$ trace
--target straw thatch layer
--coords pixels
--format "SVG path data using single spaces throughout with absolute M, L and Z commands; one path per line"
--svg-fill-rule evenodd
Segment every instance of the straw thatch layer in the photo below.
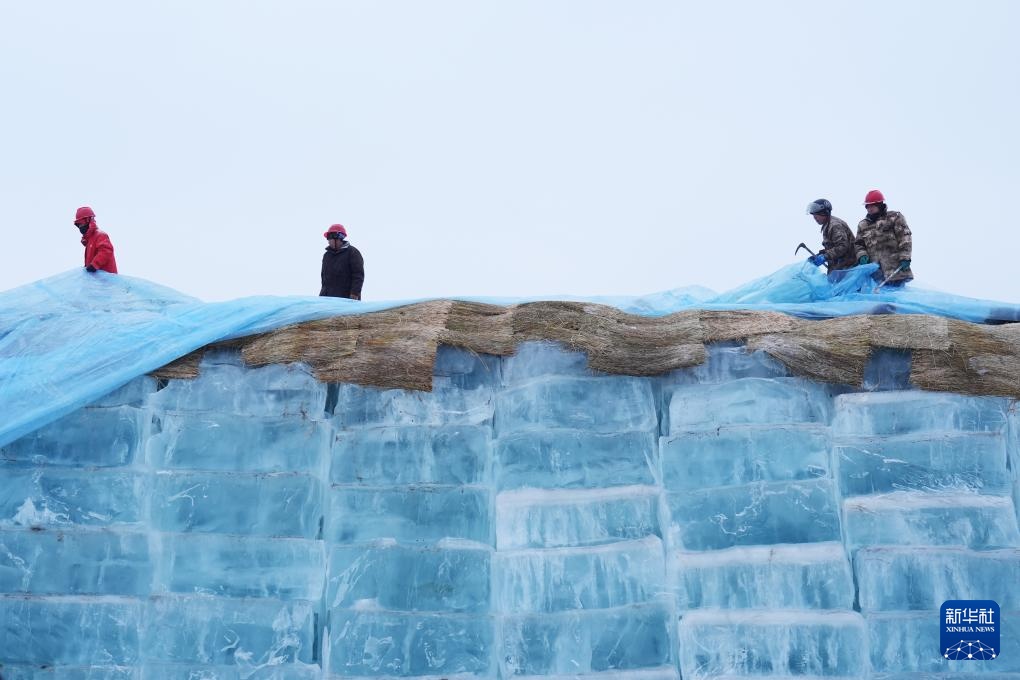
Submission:
M 294 362 L 308 363 L 319 380 L 430 391 L 435 354 L 440 344 L 464 348 L 481 354 L 512 355 L 520 342 L 538 340 L 555 341 L 571 349 L 586 352 L 591 369 L 612 374 L 651 376 L 704 363 L 707 343 L 739 340 L 751 350 L 762 350 L 788 367 L 792 373 L 824 382 L 860 385 L 873 348 L 890 348 L 913 351 L 911 382 L 921 389 L 1020 398 L 1020 325 L 987 326 L 925 315 L 854 316 L 814 322 L 775 312 L 737 311 L 687 311 L 661 317 L 634 316 L 604 305 L 572 302 L 534 302 L 506 307 L 446 300 L 426 302 L 363 315 L 337 317 L 285 327 L 266 334 L 230 341 L 229 346 L 239 348 L 246 363 L 252 366 Z M 158 377 L 184 378 L 197 376 L 203 348 L 154 372 Z

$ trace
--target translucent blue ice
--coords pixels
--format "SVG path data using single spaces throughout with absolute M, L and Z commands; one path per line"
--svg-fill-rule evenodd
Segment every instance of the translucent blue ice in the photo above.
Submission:
M 325 559 L 323 542 L 300 539 L 262 538 L 217 534 L 167 534 L 160 536 L 152 585 L 154 592 L 215 595 L 233 598 L 279 598 L 289 600 L 317 600 L 322 596 Z
M 27 529 L 0 530 L 0 592 L 45 595 L 114 595 L 144 597 L 150 593 L 153 566 L 148 533 L 104 530 L 64 531 L 42 531 Z
M 337 433 L 333 446 L 333 463 L 331 467 L 331 481 L 336 484 L 384 485 L 389 484 L 439 484 L 458 485 L 479 484 L 486 481 L 491 460 L 491 428 L 475 426 L 448 426 L 422 427 L 402 425 L 349 430 Z
M 956 547 L 886 546 L 873 546 L 858 550 L 854 557 L 860 596 L 860 608 L 865 611 L 935 610 L 947 599 L 986 599 L 992 594 L 1003 611 L 1020 611 L 1020 549 L 1010 549 L 979 551 Z
M 362 610 L 423 611 L 487 613 L 490 608 L 490 576 L 491 548 L 473 543 L 448 541 L 428 546 L 407 546 L 388 541 L 379 541 L 371 544 L 351 546 L 339 545 L 332 548 L 329 558 L 329 576 L 326 600 L 328 606 Z
M 909 492 L 895 492 L 877 496 L 862 496 L 847 500 L 844 505 L 846 541 L 850 546 L 857 547 L 868 545 L 917 545 L 960 546 L 980 550 L 1020 546 L 1020 532 L 1017 527 L 1014 505 L 1009 497 L 966 494 L 940 494 Z
M 356 543 L 388 538 L 410 543 L 429 542 L 445 538 L 460 538 L 486 544 L 491 543 L 490 492 L 483 487 L 416 485 L 385 487 L 336 486 L 330 491 L 329 507 L 325 528 L 325 539 L 338 543 Z
M 656 483 L 658 453 L 653 433 L 646 431 L 629 431 L 609 433 L 595 433 L 579 429 L 544 429 L 516 432 L 502 436 L 495 443 L 495 459 L 499 467 L 500 489 L 533 488 L 587 488 Z
M 335 609 L 331 615 L 326 670 L 338 677 L 395 677 L 418 676 L 447 677 L 451 675 L 492 676 L 494 655 L 494 621 L 486 615 L 417 613 L 386 611 L 367 611 Z
M 96 470 L 51 468 L 9 468 L 3 470 L 3 482 L 0 486 L 0 527 L 60 528 L 73 526 L 98 527 L 121 525 L 141 525 L 144 515 L 146 477 L 138 471 L 123 469 L 100 468 Z
M 771 545 L 733 548 L 706 552 L 677 552 L 671 555 L 671 572 L 675 574 L 678 608 L 683 609 L 799 609 L 848 610 L 852 608 L 855 593 L 850 563 L 842 544 L 837 541 L 800 545 Z
M 938 432 L 933 434 L 878 437 L 838 438 L 835 443 L 833 455 L 843 496 L 850 496 L 887 493 L 897 491 L 962 492 L 1008 495 L 1010 488 L 1010 473 L 1007 460 L 1006 439 L 1000 432 Z
M 947 661 L 938 652 L 940 622 L 937 608 L 933 617 L 932 611 L 918 612 L 896 612 L 870 613 L 865 615 L 869 635 L 871 667 L 875 673 L 901 673 L 914 672 L 943 673 L 1020 673 L 1020 636 L 1006 628 L 1001 635 L 1001 648 L 997 653 L 997 658 L 990 662 L 970 661 Z M 1015 620 L 1020 612 L 1009 612 L 1002 610 L 1002 621 Z
M 815 425 L 764 425 L 727 426 L 700 432 L 685 432 L 662 438 L 660 444 L 663 472 L 663 483 L 671 490 L 695 490 L 707 487 L 740 485 L 760 481 L 788 481 L 829 476 L 828 429 Z
M 324 492 L 321 480 L 313 476 L 300 473 L 220 473 L 173 471 L 160 471 L 152 477 L 150 520 L 153 527 L 166 532 L 192 532 L 242 534 L 281 537 L 319 538 L 322 530 L 320 520 L 323 515 Z
M 612 489 L 600 489 L 541 491 L 530 489 L 502 493 L 497 497 L 495 526 L 497 547 L 503 549 L 536 547 L 551 548 L 570 546 L 595 545 L 650 536 L 661 536 L 660 513 L 661 492 L 654 487 L 619 487 Z
M 316 607 L 314 603 L 299 600 L 287 601 L 268 598 L 229 598 L 204 595 L 167 595 L 152 597 L 145 605 L 145 620 L 141 645 L 146 660 L 150 662 L 239 666 L 249 674 L 262 666 L 313 662 L 316 633 Z
M 262 417 L 222 413 L 167 412 L 157 408 L 152 423 L 152 433 L 147 443 L 147 454 L 152 465 L 166 469 L 260 472 L 316 471 L 321 463 L 319 456 L 322 447 L 328 445 L 332 434 L 328 424 L 316 419 L 270 416 Z
M 792 378 L 772 358 L 734 344 L 709 346 L 707 364 L 653 378 L 611 377 L 590 370 L 583 355 L 549 343 L 528 343 L 504 360 L 442 347 L 437 356 L 432 393 L 320 384 L 302 364 L 247 369 L 236 352 L 208 353 L 195 380 L 156 381 L 145 377 L 0 448 L 0 674 L 7 680 L 355 680 L 359 678 L 641 680 L 760 677 L 949 680 L 978 672 L 1019 673 L 1020 644 L 1013 621 L 1020 620 L 1020 530 L 1017 511 L 1020 428 L 1014 406 L 1005 400 L 919 392 L 893 380 L 859 393 Z M 995 599 L 1003 610 L 1002 658 L 977 667 L 938 657 L 938 606 L 958 598 Z
M 668 494 L 667 501 L 675 527 L 675 540 L 687 550 L 708 550 L 751 545 L 835 541 L 840 539 L 839 514 L 830 479 L 818 479 L 793 482 L 762 483 Z
M 289 324 L 339 315 L 370 313 L 415 301 L 360 302 L 324 297 L 254 297 L 208 304 L 143 279 L 74 269 L 0 294 L 0 412 L 7 414 L 0 426 L 0 447 L 90 403 L 154 369 L 216 341 L 260 333 Z M 932 313 L 970 321 L 999 323 L 1020 320 L 1020 306 L 951 296 L 912 288 L 875 292 L 871 277 L 875 264 L 854 268 L 836 285 L 830 283 L 820 269 L 799 262 L 719 296 L 703 290 L 680 289 L 638 297 L 607 297 L 587 299 L 636 314 L 658 316 L 687 309 L 771 309 L 809 318 L 879 313 Z M 459 299 L 500 304 L 518 303 L 526 300 L 463 297 Z M 450 384 L 463 388 L 465 377 L 454 377 Z M 232 396 L 244 402 L 245 394 L 217 395 L 216 400 Z
M 665 592 L 663 544 L 658 537 L 650 536 L 639 540 L 622 541 L 595 546 L 558 548 L 554 550 L 527 550 L 501 551 L 496 554 L 493 577 L 497 609 L 508 612 L 551 612 L 580 609 L 605 609 L 651 601 Z
M 137 664 L 140 658 L 140 641 L 145 623 L 144 603 L 138 599 L 112 596 L 94 597 L 71 596 L 8 595 L 0 597 L 0 621 L 6 622 L 0 629 L 0 645 L 5 663 L 56 666 L 120 665 L 129 666 Z
M 583 429 L 593 432 L 610 432 L 626 430 L 654 431 L 657 422 L 653 396 L 649 381 L 641 378 L 611 376 L 584 378 L 557 377 L 539 378 L 502 392 L 496 401 L 495 426 L 497 433 L 502 434 L 528 428 L 554 428 Z
M 565 611 L 554 614 L 507 616 L 501 621 L 502 645 L 500 652 L 503 677 L 549 675 L 583 676 L 589 673 L 629 671 L 658 668 L 672 663 L 674 617 L 670 602 L 661 600 L 652 603 L 607 609 Z
M 776 379 L 744 378 L 716 384 L 679 385 L 668 392 L 668 428 L 670 433 L 711 430 L 728 425 L 755 424 L 802 424 L 826 422 L 829 416 L 828 392 L 826 388 L 796 379 L 780 378 Z
M 740 610 L 732 611 L 718 610 L 688 613 L 681 619 L 679 630 L 681 672 L 685 678 L 714 678 L 722 676 L 770 676 L 859 677 L 867 673 L 867 633 L 864 620 L 859 614 L 847 611 L 825 612 Z

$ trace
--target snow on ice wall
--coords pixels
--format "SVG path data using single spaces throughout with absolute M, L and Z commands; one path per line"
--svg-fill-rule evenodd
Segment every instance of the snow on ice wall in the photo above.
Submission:
M 657 680 L 755 676 L 948 678 L 974 672 L 1020 674 L 1020 553 L 1018 419 L 1007 401 L 902 390 L 854 393 L 789 377 L 767 356 L 715 346 L 706 365 L 653 379 L 592 375 L 582 356 L 536 342 L 504 360 L 442 349 L 432 394 L 319 384 L 297 365 L 246 369 L 228 354 L 207 355 L 200 378 L 162 385 L 147 377 L 0 450 L 0 674 L 7 679 L 242 679 L 588 676 Z M 946 599 L 996 599 L 1004 619 L 1001 656 L 990 662 L 946 662 L 938 654 L 938 606 Z M 873 372 L 876 386 L 903 372 L 893 352 Z

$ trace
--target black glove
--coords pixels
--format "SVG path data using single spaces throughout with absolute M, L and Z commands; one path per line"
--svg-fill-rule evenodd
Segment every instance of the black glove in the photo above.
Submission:
M 88 272 L 93 273 L 97 271 L 96 267 L 95 267 L 91 264 L 89 264 L 85 267 Z

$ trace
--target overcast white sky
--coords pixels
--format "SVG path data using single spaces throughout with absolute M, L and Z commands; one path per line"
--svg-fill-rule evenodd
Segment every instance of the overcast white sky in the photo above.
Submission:
M 0 291 L 81 265 L 83 252 L 71 220 L 78 205 L 91 204 L 116 247 L 119 269 L 212 301 L 254 294 L 316 294 L 325 228 L 343 222 L 366 259 L 365 299 L 458 295 L 637 294 L 696 284 L 724 290 L 788 264 L 798 241 L 817 247 L 820 236 L 804 205 L 825 196 L 853 227 L 863 215 L 863 194 L 878 187 L 914 229 L 914 274 L 925 284 L 966 295 L 1020 301 L 1016 264 L 1020 139 L 1020 1 L 676 1 L 522 0 L 504 1 L 62 1 L 0 0 L 0 196 L 4 208 Z

